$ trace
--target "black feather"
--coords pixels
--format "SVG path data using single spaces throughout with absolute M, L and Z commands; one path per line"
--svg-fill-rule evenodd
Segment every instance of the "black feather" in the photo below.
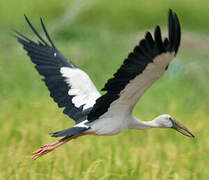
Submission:
M 52 138 L 53 137 L 57 137 L 70 136 L 79 134 L 83 132 L 84 132 L 90 128 L 82 127 L 73 127 L 68 129 L 67 129 L 53 133 L 51 133 Z
M 32 30 L 41 41 L 42 42 L 47 46 L 50 46 L 48 44 L 39 34 L 30 22 L 26 15 L 24 15 L 25 18 L 28 24 L 31 28 Z
M 41 24 L 47 38 L 54 49 L 56 49 L 56 48 L 49 35 L 43 22 L 42 18 L 40 18 Z
M 112 102 L 118 99 L 122 90 L 125 88 L 128 83 L 138 75 L 143 72 L 149 63 L 152 63 L 154 58 L 159 55 L 166 52 L 173 52 L 177 53 L 180 43 L 181 37 L 180 24 L 176 15 L 177 14 L 173 14 L 172 10 L 169 10 L 168 27 L 169 25 L 168 37 L 163 42 L 162 39 L 161 31 L 159 26 L 156 27 L 154 34 L 154 41 L 150 32 L 145 33 L 145 38 L 140 41 L 139 45 L 134 48 L 133 52 L 129 54 L 127 60 L 126 58 L 122 65 L 114 75 L 113 78 L 109 79 L 102 90 L 107 92 L 105 94 L 96 100 L 96 102 L 91 111 L 88 115 L 88 120 L 91 122 L 97 119 L 101 116 L 106 112 L 107 112 Z M 166 69 L 169 67 L 167 65 Z
M 31 40 L 22 34 L 16 31 L 13 31 L 17 34 L 13 35 L 14 36 L 27 52 L 27 53 L 31 60 L 35 64 L 35 68 L 36 68 L 40 75 L 44 76 L 43 80 L 50 91 L 50 95 L 53 99 L 58 105 L 58 107 L 63 107 L 65 108 L 63 112 L 76 121 L 77 124 L 82 119 L 86 119 L 89 111 L 83 110 L 83 106 L 79 107 L 80 108 L 75 107 L 72 101 L 73 96 L 68 95 L 68 91 L 72 88 L 65 82 L 65 79 L 60 72 L 60 67 L 78 68 L 69 61 L 57 50 L 48 33 L 42 19 L 40 19 L 43 30 L 47 38 L 51 45 L 51 46 L 42 38 L 33 26 L 25 14 L 25 19 L 32 30 L 38 38 L 38 43 Z

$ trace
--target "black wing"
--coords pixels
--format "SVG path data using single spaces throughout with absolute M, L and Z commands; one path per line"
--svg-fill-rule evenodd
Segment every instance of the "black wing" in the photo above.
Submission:
M 176 54 L 178 50 L 180 44 L 181 34 L 179 21 L 176 14 L 169 10 L 169 38 L 165 38 L 163 42 L 162 40 L 160 27 L 157 26 L 154 33 L 154 40 L 150 32 L 147 32 L 145 38 L 140 41 L 139 45 L 135 47 L 134 51 L 128 55 L 128 57 L 123 64 L 115 74 L 113 78 L 109 79 L 105 86 L 102 90 L 107 92 L 97 100 L 91 111 L 88 115 L 88 120 L 93 121 L 101 117 L 108 117 L 124 113 L 124 115 L 132 113 L 133 108 L 140 98 L 144 93 L 156 80 L 160 78 L 168 67 L 169 64 Z
M 43 39 L 36 30 L 30 22 L 28 18 L 25 16 L 27 22 L 32 30 L 38 38 L 38 43 L 31 40 L 20 33 L 16 31 L 15 37 L 17 38 L 18 42 L 22 44 L 24 49 L 27 51 L 27 54 L 35 65 L 35 69 L 36 68 L 40 75 L 44 76 L 43 80 L 50 91 L 50 95 L 58 105 L 59 107 L 63 107 L 65 108 L 63 112 L 76 121 L 76 123 L 80 122 L 86 119 L 87 115 L 92 108 L 96 100 L 100 95 L 87 74 L 65 58 L 57 49 L 51 39 L 41 18 L 41 24 L 45 34 L 50 44 Z

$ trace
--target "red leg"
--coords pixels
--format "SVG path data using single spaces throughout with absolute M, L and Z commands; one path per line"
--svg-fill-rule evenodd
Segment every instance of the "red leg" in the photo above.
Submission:
M 52 151 L 58 147 L 62 145 L 70 140 L 74 138 L 77 138 L 72 136 L 70 137 L 65 137 L 61 139 L 54 143 L 45 145 L 41 147 L 36 151 L 32 153 L 33 155 L 32 159 L 35 160 L 40 157 Z

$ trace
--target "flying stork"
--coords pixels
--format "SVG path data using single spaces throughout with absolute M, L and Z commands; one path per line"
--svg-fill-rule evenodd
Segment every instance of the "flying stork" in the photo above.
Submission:
M 171 61 L 177 54 L 181 38 L 181 32 L 179 20 L 176 14 L 169 10 L 168 21 L 168 38 L 162 39 L 160 26 L 156 26 L 153 37 L 150 32 L 147 32 L 144 37 L 124 61 L 122 65 L 114 75 L 107 82 L 102 90 L 105 91 L 104 96 L 99 93 L 87 74 L 62 55 L 62 54 L 56 47 L 52 41 L 41 18 L 40 19 L 41 25 L 48 41 L 48 42 L 43 39 L 30 22 L 25 14 L 25 18 L 29 26 L 38 38 L 37 42 L 31 40 L 19 32 L 15 31 L 15 37 L 27 52 L 27 54 L 35 65 L 36 70 L 44 77 L 43 80 L 50 91 L 50 95 L 59 107 L 64 107 L 63 113 L 67 115 L 76 122 L 74 126 L 51 134 L 52 137 L 63 137 L 52 144 L 44 145 L 32 154 L 34 160 L 71 140 L 84 135 L 115 135 L 128 129 L 136 129 L 141 130 L 153 128 L 170 128 L 178 131 L 184 135 L 194 137 L 192 132 L 174 118 L 167 114 L 160 115 L 151 121 L 143 121 L 134 117 L 132 113 L 135 105 L 148 88 L 164 74 L 168 67 Z

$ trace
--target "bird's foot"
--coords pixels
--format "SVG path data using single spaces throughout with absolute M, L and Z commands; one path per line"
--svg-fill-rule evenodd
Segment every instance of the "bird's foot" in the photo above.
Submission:
M 32 153 L 33 155 L 32 159 L 35 160 L 40 157 L 54 150 L 57 146 L 54 144 L 48 144 L 43 146 L 42 146 L 36 151 Z
M 72 137 L 67 136 L 63 138 L 54 143 L 45 145 L 40 147 L 38 150 L 32 153 L 33 155 L 32 159 L 35 160 L 40 157 L 52 151 L 58 147 L 69 141 L 69 140 L 73 138 L 74 137 Z

